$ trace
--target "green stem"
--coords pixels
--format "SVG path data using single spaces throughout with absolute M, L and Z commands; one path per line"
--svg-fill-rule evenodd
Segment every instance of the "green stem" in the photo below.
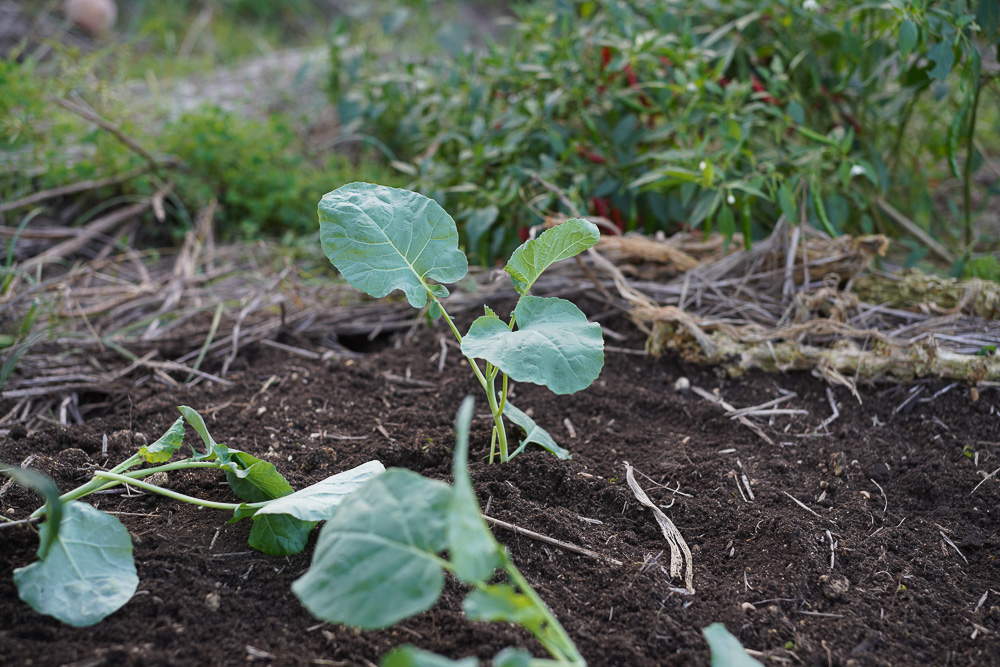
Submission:
M 107 472 L 99 471 L 95 473 L 95 478 L 114 480 L 177 500 L 197 505 L 218 509 L 237 510 L 246 503 L 226 503 L 204 500 L 183 494 L 124 475 Z M 267 503 L 247 504 L 251 507 L 260 507 Z
M 493 416 L 495 426 L 495 430 L 499 441 L 500 457 L 501 463 L 505 463 L 509 460 L 507 439 L 503 420 L 502 411 L 498 404 L 494 386 L 493 379 L 490 379 L 487 389 L 487 396 L 491 412 Z
M 498 405 L 493 383 L 496 376 L 495 372 L 488 378 L 483 373 L 474 359 L 466 357 L 476 376 L 486 392 L 500 445 L 500 452 L 501 462 L 506 462 L 508 458 L 508 450 L 507 441 L 502 414 L 502 409 Z M 427 290 L 429 297 L 436 303 L 449 327 L 461 345 L 463 339 L 459 331 L 436 295 Z M 487 372 L 489 373 L 490 364 L 487 364 Z M 506 387 L 506 374 L 503 380 Z M 513 326 L 513 318 L 510 325 Z
M 106 483 L 93 478 L 90 481 L 60 496 L 59 501 L 63 503 L 78 499 L 106 487 Z M 141 455 L 137 453 L 132 456 L 113 468 L 110 472 L 116 474 L 121 473 L 138 464 L 143 461 Z M 30 518 L 36 518 L 44 514 L 45 506 L 41 506 L 30 515 Z
M 568 664 L 580 667 L 585 667 L 586 663 L 578 651 L 574 643 L 553 613 L 526 579 L 509 559 L 505 559 L 504 568 L 513 583 L 545 616 L 547 622 L 541 626 L 554 636 L 536 635 L 550 653 L 563 664 Z
M 967 145 L 967 154 L 963 172 L 964 240 L 967 252 L 971 251 L 973 243 L 973 229 L 971 196 L 974 154 L 974 140 L 978 106 L 982 87 L 979 81 L 976 80 L 974 96 L 966 139 Z

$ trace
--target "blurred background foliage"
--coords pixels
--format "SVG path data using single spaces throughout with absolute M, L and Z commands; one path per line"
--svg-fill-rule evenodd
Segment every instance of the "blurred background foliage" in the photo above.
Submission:
M 53 186 L 139 170 L 149 161 L 105 130 L 52 102 L 53 98 L 84 102 L 162 161 L 156 170 L 91 193 L 90 205 L 147 194 L 167 180 L 174 184 L 164 236 L 183 234 L 199 208 L 217 199 L 216 230 L 229 239 L 315 234 L 315 204 L 323 193 L 355 179 L 408 187 L 434 197 L 459 221 L 465 246 L 484 265 L 506 257 L 533 225 L 576 211 L 605 218 L 624 231 L 741 231 L 747 244 L 767 234 L 781 216 L 837 234 L 883 232 L 899 240 L 908 265 L 930 261 L 953 273 L 999 278 L 996 198 L 1000 193 L 1000 72 L 996 66 L 1000 0 L 891 0 L 887 2 L 755 0 L 540 0 L 504 4 L 443 1 L 382 2 L 195 0 L 121 2 L 116 32 L 87 48 L 53 40 L 15 45 L 0 62 L 0 165 L 0 196 L 5 202 Z M 281 110 L 258 117 L 209 103 L 152 123 L 131 96 L 136 81 L 155 91 L 163 82 L 292 48 L 322 49 L 329 57 L 326 110 Z M 332 109 L 329 123 L 317 118 Z

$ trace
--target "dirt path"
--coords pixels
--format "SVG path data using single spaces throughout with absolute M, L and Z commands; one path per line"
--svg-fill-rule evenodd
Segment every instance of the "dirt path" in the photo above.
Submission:
M 535 386 L 519 385 L 513 399 L 575 455 L 568 463 L 534 451 L 503 466 L 474 462 L 472 472 L 481 503 L 491 516 L 620 559 L 620 568 L 498 529 L 494 531 L 593 665 L 709 664 L 700 629 L 718 620 L 770 665 L 1000 665 L 1000 486 L 995 478 L 969 493 L 1000 461 L 1000 392 L 984 391 L 975 403 L 964 386 L 927 385 L 911 402 L 909 388 L 863 389 L 861 406 L 845 389 L 832 390 L 840 416 L 816 432 L 832 413 L 825 384 L 804 375 L 720 379 L 714 372 L 632 354 L 608 352 L 606 369 L 593 387 L 574 397 L 556 397 Z M 364 665 L 406 641 L 448 655 L 490 657 L 502 646 L 518 644 L 540 651 L 525 635 L 506 626 L 468 623 L 460 613 L 461 587 L 452 580 L 438 606 L 390 630 L 364 633 L 320 623 L 306 613 L 288 588 L 309 564 L 309 554 L 277 559 L 248 550 L 248 523 L 226 524 L 227 513 L 199 510 L 157 496 L 98 496 L 99 508 L 118 512 L 134 538 L 140 591 L 124 608 L 93 628 L 73 629 L 34 613 L 17 599 L 11 569 L 31 562 L 37 542 L 27 529 L 0 530 L 0 663 L 43 665 L 287 664 Z M 234 386 L 133 397 L 133 409 L 74 428 L 12 434 L 0 447 L 0 460 L 20 463 L 30 456 L 65 489 L 80 482 L 92 467 L 126 458 L 140 433 L 154 439 L 174 420 L 180 402 L 212 414 L 209 425 L 218 440 L 273 461 L 297 488 L 372 458 L 434 477 L 448 478 L 454 411 L 462 397 L 479 389 L 452 348 L 439 375 L 440 329 L 419 331 L 417 340 L 358 360 L 311 362 L 268 348 L 250 348 L 233 364 Z M 677 525 L 693 550 L 695 595 L 678 594 L 665 571 L 666 545 L 649 511 L 639 506 L 625 484 L 623 460 L 635 465 L 640 483 Z M 740 409 L 796 392 L 778 408 L 808 411 L 753 419 L 776 444 L 771 445 L 698 395 L 676 393 L 672 385 L 681 374 Z M 214 475 L 191 472 L 170 479 L 175 490 L 220 500 L 232 497 Z M 0 512 L 21 519 L 37 505 L 33 495 L 13 487 L 0 500 Z M 480 408 L 471 436 L 474 461 L 489 448 L 489 428 Z M 641 350 L 643 340 L 622 321 L 608 325 L 627 336 L 616 347 Z M 103 434 L 111 435 L 106 459 L 101 454 Z

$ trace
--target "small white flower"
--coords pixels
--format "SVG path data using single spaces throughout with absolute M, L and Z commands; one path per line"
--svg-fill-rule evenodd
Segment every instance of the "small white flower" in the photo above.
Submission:
M 815 0 L 804 0 L 802 6 L 804 10 L 811 12 L 817 11 L 819 8 L 819 3 Z
M 730 193 L 727 197 L 727 204 L 731 205 L 735 204 L 735 197 L 731 194 Z
M 697 91 L 697 86 L 692 82 L 688 82 L 686 86 L 686 91 L 690 93 L 693 93 Z
M 707 164 L 704 160 L 699 163 L 699 167 L 698 167 L 700 171 L 704 171 L 707 167 Z
M 861 176 L 867 174 L 866 168 L 860 165 L 855 165 L 850 168 L 849 175 L 852 178 L 856 176 Z

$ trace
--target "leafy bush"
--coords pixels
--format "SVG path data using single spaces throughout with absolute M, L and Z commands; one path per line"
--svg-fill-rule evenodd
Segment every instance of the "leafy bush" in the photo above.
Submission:
M 782 213 L 797 222 L 803 217 L 832 233 L 893 230 L 878 205 L 881 198 L 898 201 L 925 227 L 936 217 L 931 180 L 947 177 L 948 164 L 965 189 L 955 211 L 964 209 L 966 230 L 972 230 L 968 189 L 980 160 L 972 146 L 977 117 L 996 97 L 981 71 L 981 50 L 996 37 L 999 1 L 863 4 L 839 0 L 821 3 L 777 0 L 591 2 L 587 0 L 519 4 L 516 23 L 502 42 L 484 51 L 403 59 L 371 46 L 383 42 L 343 30 L 333 38 L 331 95 L 347 128 L 372 133 L 397 155 L 395 166 L 412 177 L 411 187 L 427 193 L 458 215 L 470 251 L 486 262 L 509 253 L 525 227 L 538 223 L 547 212 L 571 213 L 548 184 L 556 185 L 578 208 L 609 218 L 623 229 L 718 228 L 729 235 L 741 226 L 748 240 L 765 232 Z M 387 21 L 386 32 L 399 27 Z

